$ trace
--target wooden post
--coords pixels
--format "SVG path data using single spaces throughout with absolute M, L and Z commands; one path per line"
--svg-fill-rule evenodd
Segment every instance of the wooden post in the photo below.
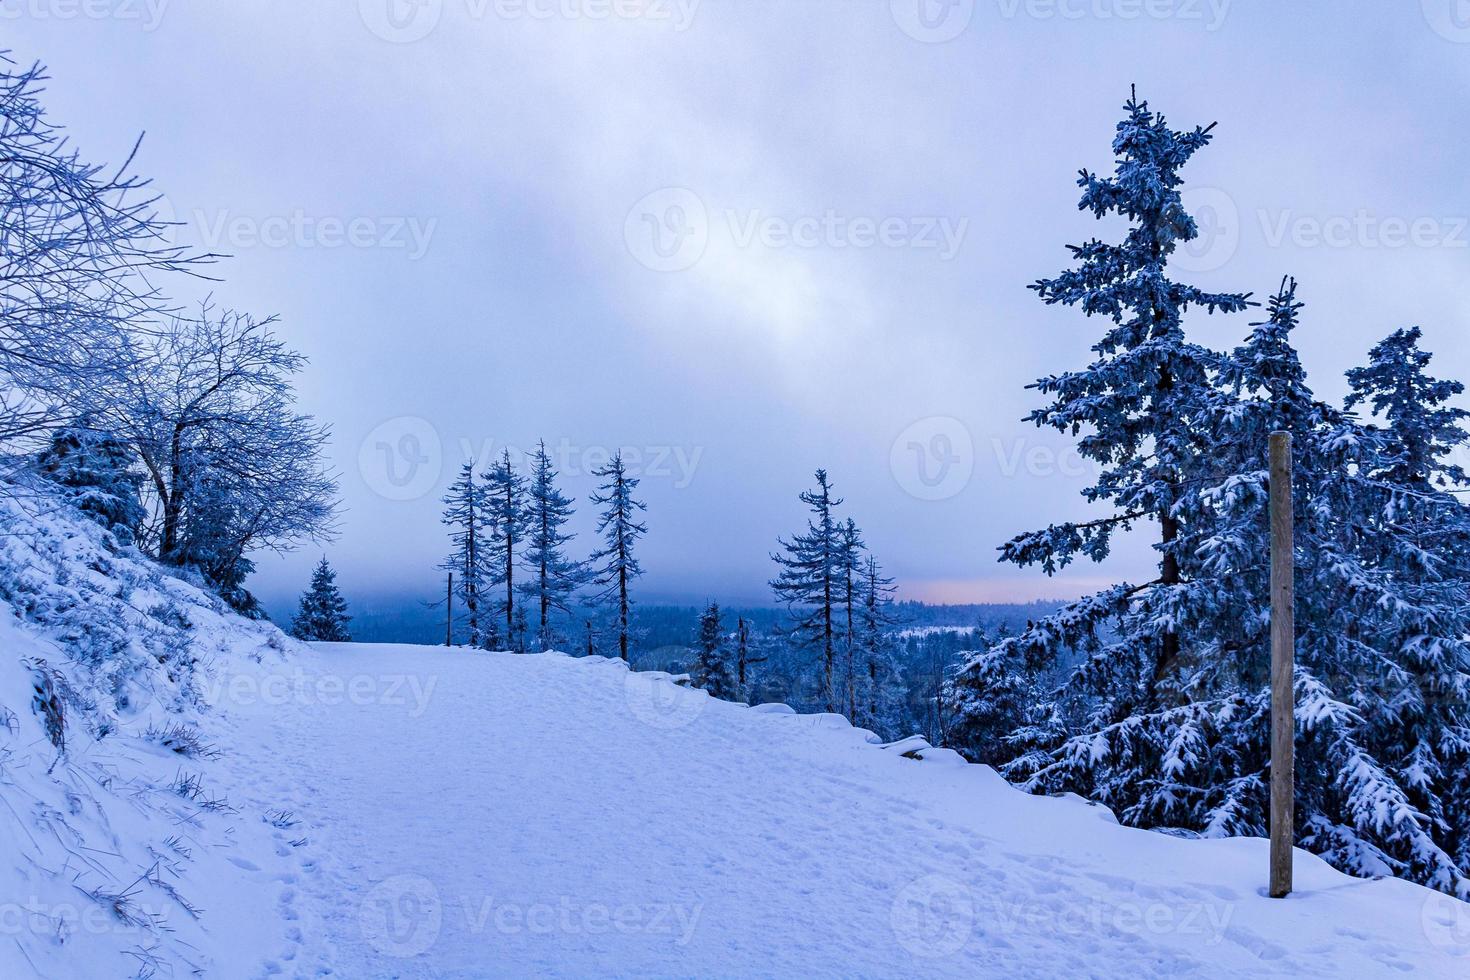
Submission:
M 1272 700 L 1271 723 L 1270 862 L 1270 897 L 1283 899 L 1293 888 L 1292 850 L 1294 839 L 1294 663 L 1295 641 L 1294 608 L 1294 523 L 1292 437 L 1289 432 L 1277 432 L 1270 435 L 1271 623 L 1272 652 L 1271 669 Z
M 446 632 L 445 647 L 452 647 L 452 604 L 453 574 L 451 570 L 448 574 L 446 592 Z

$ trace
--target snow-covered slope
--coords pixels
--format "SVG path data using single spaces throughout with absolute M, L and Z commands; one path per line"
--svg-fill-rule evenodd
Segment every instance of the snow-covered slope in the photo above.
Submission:
M 286 663 L 286 654 L 307 652 L 268 624 L 248 622 L 228 612 L 216 598 L 165 574 L 131 549 L 119 549 L 96 525 L 32 490 L 10 487 L 0 497 L 0 875 L 0 977 L 77 977 L 251 975 L 239 959 L 286 947 L 288 925 L 273 912 L 276 893 L 268 878 L 293 873 L 289 840 L 265 797 L 242 798 L 232 772 L 233 751 L 224 716 L 208 704 L 222 690 L 218 679 Z
M 304 974 L 328 967 L 345 976 L 800 976 L 1209 977 L 1470 975 L 1470 907 L 1399 880 L 1354 880 L 1299 851 L 1297 895 L 1282 902 L 1262 897 L 1268 850 L 1259 840 L 1191 841 L 1119 827 L 1106 810 L 1075 800 L 1022 795 L 989 771 L 931 751 L 924 762 L 873 744 L 841 719 L 732 705 L 676 686 L 664 675 L 630 673 L 616 660 L 478 653 L 406 646 L 325 645 L 299 660 L 290 703 L 237 705 L 239 763 L 257 770 L 259 791 L 297 811 L 310 843 L 296 850 L 297 882 L 280 886 L 279 906 L 321 923 L 279 967 Z
M 1299 852 L 1297 895 L 1280 902 L 1261 897 L 1267 847 L 1256 840 L 1190 841 L 1121 828 L 1107 811 L 1079 800 L 1029 798 L 984 769 L 912 741 L 884 748 L 840 718 L 726 704 L 614 661 L 373 645 L 299 646 L 268 624 L 249 623 L 42 499 L 0 499 L 0 893 L 0 977 L 224 976 L 1037 976 L 1470 976 L 1470 906 L 1400 881 L 1354 880 Z

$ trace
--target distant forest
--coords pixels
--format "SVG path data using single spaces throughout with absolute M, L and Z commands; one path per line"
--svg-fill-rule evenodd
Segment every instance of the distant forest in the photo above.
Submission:
M 351 629 L 354 641 L 368 643 L 443 644 L 445 629 L 445 614 L 442 595 L 437 602 L 399 595 L 391 596 L 353 595 Z M 903 629 L 918 629 L 926 627 L 979 628 L 988 631 L 1014 632 L 1058 609 L 1059 602 L 1037 602 L 1022 604 L 929 604 L 905 600 L 893 606 Z M 703 608 L 700 603 L 639 605 L 636 616 L 642 638 L 640 648 L 651 653 L 663 647 L 692 648 Z M 777 606 L 725 606 L 731 623 L 743 616 L 755 632 L 770 633 L 788 614 Z M 277 623 L 290 623 L 295 611 L 295 597 L 269 602 L 269 613 Z M 576 612 L 574 623 L 587 617 Z

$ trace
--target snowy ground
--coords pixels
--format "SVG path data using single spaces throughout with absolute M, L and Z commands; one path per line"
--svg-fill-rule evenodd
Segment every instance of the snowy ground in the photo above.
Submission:
M 300 823 L 279 831 L 279 865 L 244 871 L 272 894 L 282 942 L 240 961 L 240 975 L 435 976 L 1030 976 L 1470 976 L 1470 908 L 1404 882 L 1352 880 L 1299 853 L 1297 896 L 1282 902 L 1261 897 L 1267 853 L 1262 840 L 1187 841 L 1117 827 L 1101 807 L 1021 795 L 989 771 L 937 757 L 918 762 L 872 745 L 838 718 L 774 713 L 721 703 L 611 661 L 461 652 L 388 645 L 324 645 L 285 668 L 269 663 L 230 677 L 213 695 L 225 712 L 232 797 L 243 807 L 292 809 Z

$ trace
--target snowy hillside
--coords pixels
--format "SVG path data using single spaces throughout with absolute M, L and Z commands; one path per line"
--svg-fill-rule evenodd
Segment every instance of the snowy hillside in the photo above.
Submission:
M 1353 880 L 1300 853 L 1297 896 L 1280 903 L 1261 897 L 1266 845 L 1258 840 L 1189 841 L 1118 827 L 1106 811 L 1078 800 L 1027 797 L 992 773 L 912 741 L 885 748 L 838 717 L 728 704 L 610 659 L 478 653 L 393 645 L 296 645 L 270 626 L 234 618 L 215 599 L 110 546 L 96 526 L 14 499 L 4 505 L 4 567 L 0 637 L 8 654 L 0 671 L 0 976 L 521 976 L 533 975 L 1098 976 L 1201 975 L 1464 976 L 1470 971 L 1470 907 L 1400 880 Z
M 1024 796 L 985 768 L 965 765 L 939 751 L 921 762 L 877 746 L 835 716 L 804 716 L 719 702 L 672 684 L 665 675 L 629 673 L 619 661 L 383 645 L 324 645 L 304 659 L 291 704 L 241 706 L 238 762 L 257 768 L 259 784 L 301 815 L 300 884 L 279 885 L 285 908 L 316 910 L 323 928 L 304 934 L 294 969 L 364 976 L 1160 976 L 1465 976 L 1470 970 L 1470 907 L 1400 880 L 1354 880 L 1299 851 L 1297 896 L 1282 902 L 1262 897 L 1267 845 L 1260 840 L 1187 841 L 1117 826 L 1106 811 L 1080 801 Z
M 303 649 L 270 625 L 240 620 L 212 596 L 168 576 L 127 548 L 120 551 L 96 524 L 70 514 L 53 499 L 12 488 L 0 502 L 0 724 L 0 977 L 66 977 L 251 975 L 237 965 L 243 953 L 284 948 L 288 926 L 274 911 L 277 894 L 270 881 L 291 873 L 289 835 L 270 800 L 234 778 L 234 742 L 222 713 L 209 706 L 221 694 L 220 678 L 237 676 L 242 666 L 276 669 Z

